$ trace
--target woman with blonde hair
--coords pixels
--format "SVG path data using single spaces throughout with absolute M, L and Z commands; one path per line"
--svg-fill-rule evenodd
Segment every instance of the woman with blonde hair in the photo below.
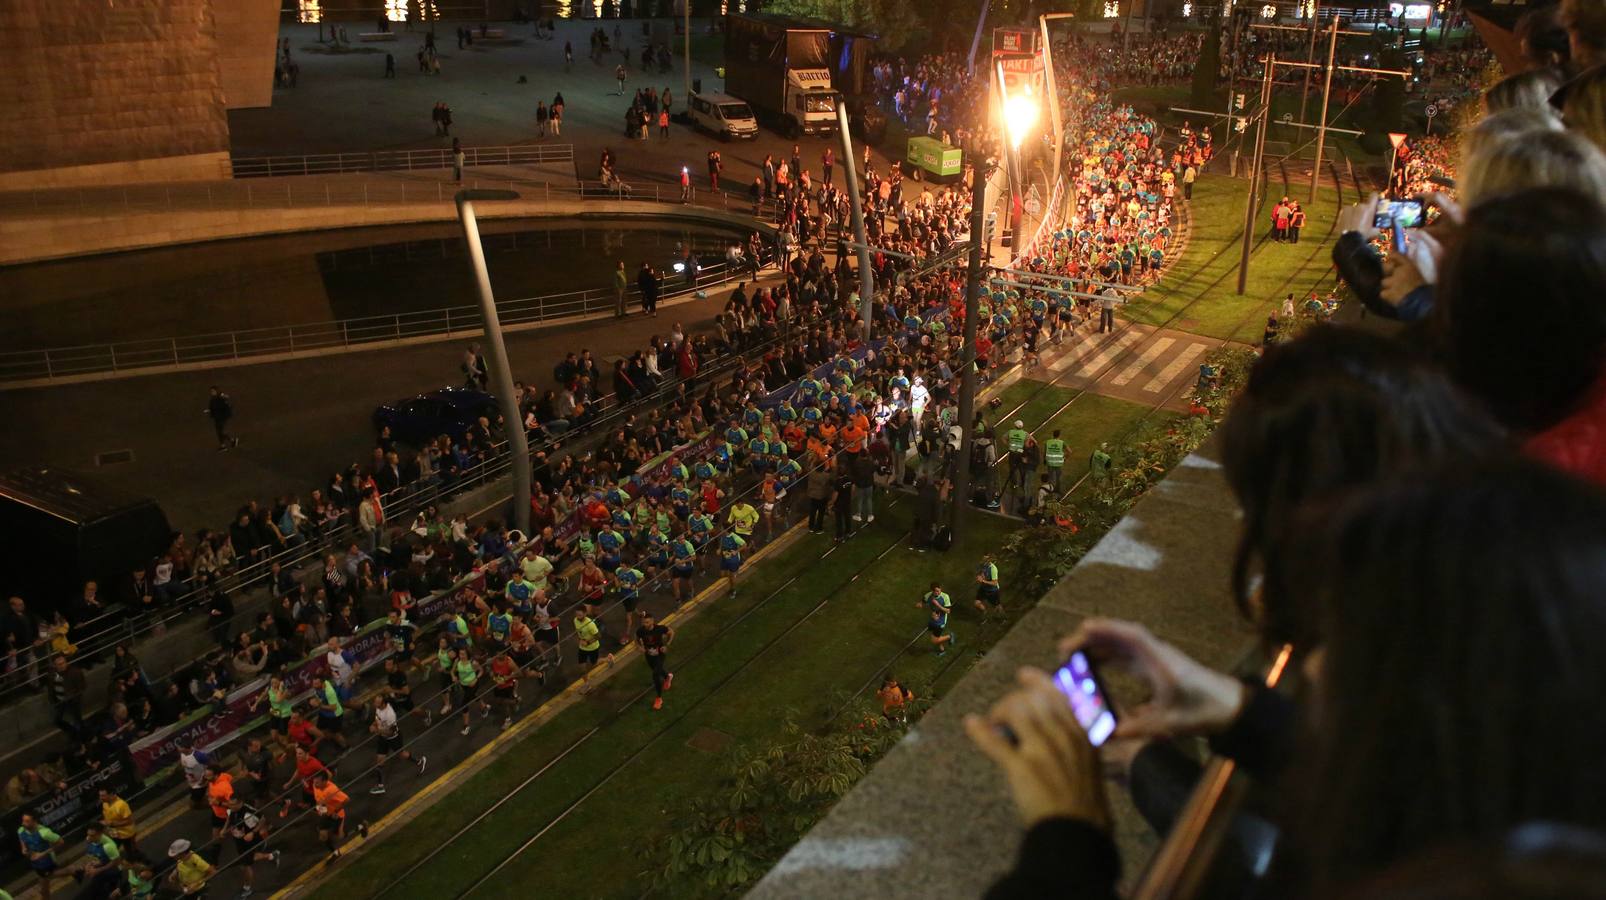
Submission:
M 1481 119 L 1462 134 L 1459 146 L 1459 157 L 1464 167 L 1465 161 L 1501 140 L 1535 131 L 1561 131 L 1565 128 L 1552 107 L 1517 106 L 1494 112 Z
M 1469 208 L 1490 197 L 1532 188 L 1550 187 L 1572 189 L 1598 200 L 1606 200 L 1606 154 L 1582 135 L 1569 131 L 1554 131 L 1541 127 L 1493 139 L 1463 160 L 1461 176 L 1458 186 L 1461 205 Z
M 1554 68 L 1537 68 L 1505 77 L 1486 92 L 1483 98 L 1486 113 L 1493 114 L 1513 109 L 1547 109 L 1551 97 L 1561 86 L 1563 82 L 1561 74 Z

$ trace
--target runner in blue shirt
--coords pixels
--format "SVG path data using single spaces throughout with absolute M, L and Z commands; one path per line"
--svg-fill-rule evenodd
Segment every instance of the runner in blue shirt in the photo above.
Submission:
M 949 616 L 952 609 L 951 597 L 942 590 L 939 582 L 933 581 L 930 590 L 916 606 L 926 609 L 928 615 L 927 628 L 931 635 L 932 643 L 939 655 L 945 654 L 947 649 L 953 642 L 953 635 L 947 633 Z
M 719 554 L 720 558 L 720 569 L 724 574 L 729 590 L 729 596 L 733 598 L 737 595 L 736 576 L 742 562 L 742 551 L 746 544 L 746 540 L 733 532 L 725 534 L 720 540 Z
M 606 573 L 610 574 L 620 565 L 621 551 L 625 544 L 624 536 L 610 526 L 597 535 L 597 542 L 600 552 L 598 562 L 600 568 Z
M 695 544 L 689 539 L 687 526 L 682 526 L 682 533 L 669 543 L 669 548 L 673 561 L 671 572 L 674 585 L 674 596 L 677 603 L 685 602 L 691 598 L 698 550 Z

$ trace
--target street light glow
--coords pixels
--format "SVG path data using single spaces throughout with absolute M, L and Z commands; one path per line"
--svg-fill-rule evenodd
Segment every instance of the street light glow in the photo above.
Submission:
M 1040 114 L 1039 103 L 1028 93 L 1007 96 L 1004 102 L 1003 114 L 1006 128 L 1013 146 L 1018 148 L 1026 134 L 1036 125 Z

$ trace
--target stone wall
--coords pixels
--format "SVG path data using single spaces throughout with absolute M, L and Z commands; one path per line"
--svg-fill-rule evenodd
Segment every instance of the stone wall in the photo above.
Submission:
M 228 0 L 214 4 L 219 77 L 226 108 L 233 109 L 264 107 L 271 105 L 280 13 L 280 0 Z
M 94 182 L 122 179 L 154 180 L 193 177 L 197 159 L 212 160 L 228 151 L 228 128 L 220 83 L 212 0 L 6 0 L 0 4 L 0 30 L 7 42 L 6 77 L 0 80 L 0 107 L 8 111 L 0 120 L 0 179 L 17 186 L 19 173 L 38 173 L 45 183 Z M 127 171 L 119 165 L 138 161 L 144 164 Z

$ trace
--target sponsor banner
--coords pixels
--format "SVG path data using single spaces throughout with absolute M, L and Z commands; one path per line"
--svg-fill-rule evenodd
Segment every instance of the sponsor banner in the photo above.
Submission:
M 178 741 L 186 737 L 202 750 L 215 751 L 239 737 L 242 732 L 266 721 L 265 697 L 257 709 L 252 708 L 267 690 L 268 678 L 259 678 L 230 692 L 223 701 L 131 744 L 129 754 L 135 772 L 141 780 L 175 763 L 179 754 Z M 341 645 L 358 674 L 380 663 L 391 651 L 384 618 L 370 623 Z M 464 589 L 483 589 L 484 573 L 476 570 L 451 588 L 421 600 L 414 611 L 414 620 L 424 634 L 450 608 Z M 285 684 L 298 704 L 312 694 L 314 681 L 329 671 L 325 652 L 319 652 L 290 667 L 284 674 Z
M 4 833 L 0 838 L 0 867 L 22 862 L 20 845 L 15 837 L 24 812 L 33 812 L 44 826 L 64 836 L 100 818 L 101 812 L 98 791 L 103 788 L 119 793 L 126 792 L 138 783 L 133 771 L 124 756 L 114 755 L 106 759 L 100 768 L 78 777 L 63 790 L 45 795 L 26 805 L 7 812 L 0 819 Z

